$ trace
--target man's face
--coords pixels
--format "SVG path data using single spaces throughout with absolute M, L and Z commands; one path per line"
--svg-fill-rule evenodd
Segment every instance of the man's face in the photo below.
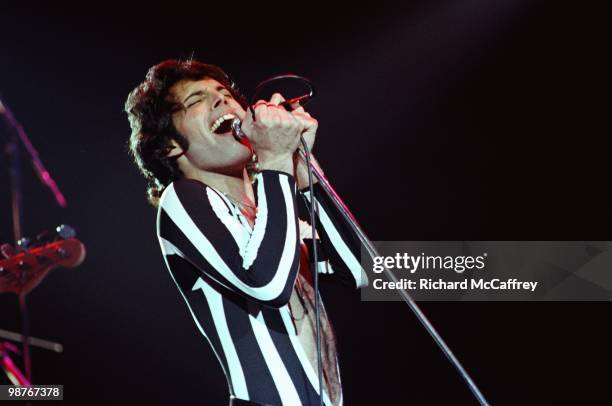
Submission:
M 209 78 L 195 81 L 187 80 L 178 82 L 169 89 L 169 99 L 177 105 L 177 111 L 173 113 L 172 118 L 175 129 L 189 141 L 189 148 L 185 153 L 190 169 L 235 175 L 242 173 L 242 169 L 251 157 L 251 152 L 247 142 L 243 143 L 236 141 L 231 130 L 231 122 L 233 118 L 238 117 L 243 120 L 246 112 L 226 88 L 216 80 Z

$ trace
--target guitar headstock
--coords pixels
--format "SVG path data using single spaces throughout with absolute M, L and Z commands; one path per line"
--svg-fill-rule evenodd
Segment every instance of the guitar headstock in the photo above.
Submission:
M 49 271 L 57 267 L 74 268 L 82 263 L 86 255 L 85 247 L 75 236 L 74 230 L 70 228 L 71 232 L 59 233 L 68 226 L 61 226 L 56 229 L 56 233 L 42 233 L 38 235 L 34 244 L 28 239 L 21 239 L 18 245 L 19 249 L 17 253 L 4 243 L 1 252 L 5 259 L 0 260 L 0 293 L 11 292 L 19 294 L 27 293 L 39 284 Z

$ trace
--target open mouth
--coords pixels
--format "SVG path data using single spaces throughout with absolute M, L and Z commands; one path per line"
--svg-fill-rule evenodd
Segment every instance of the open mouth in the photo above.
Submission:
M 214 121 L 210 128 L 213 133 L 218 134 L 224 134 L 231 131 L 232 120 L 237 117 L 233 114 L 225 114 Z

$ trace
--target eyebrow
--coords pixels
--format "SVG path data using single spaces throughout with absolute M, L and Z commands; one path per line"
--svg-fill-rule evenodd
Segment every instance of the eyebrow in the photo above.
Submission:
M 198 90 L 188 95 L 183 101 L 184 104 L 188 99 L 189 99 L 194 96 L 199 96 L 204 95 L 205 91 L 203 90 Z M 222 85 L 218 85 L 216 88 L 217 91 L 220 91 L 225 90 L 229 91 L 226 87 Z

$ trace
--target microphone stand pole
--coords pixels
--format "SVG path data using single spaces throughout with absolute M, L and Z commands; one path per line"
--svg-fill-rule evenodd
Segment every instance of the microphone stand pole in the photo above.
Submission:
M 475 397 L 482 406 L 489 405 L 480 390 L 451 350 L 439 334 L 407 291 L 403 289 L 398 289 L 399 294 L 413 312 L 419 321 L 427 331 L 447 358 L 456 369 L 464 380 Z M 358 237 L 360 241 L 372 258 L 380 256 L 377 250 L 360 227 L 347 207 L 316 165 L 311 164 L 312 173 L 317 179 L 325 192 Z M 391 281 L 398 282 L 397 277 L 389 270 L 385 268 L 384 273 Z M 309 164 L 303 151 L 300 148 L 300 157 L 304 163 Z M 312 196 L 313 201 L 314 203 L 314 196 Z
M 29 156 L 34 169 L 39 178 L 51 191 L 56 201 L 60 207 L 66 207 L 66 200 L 48 171 L 44 167 L 37 152 L 22 126 L 15 118 L 10 109 L 0 99 L 0 116 L 4 119 L 7 129 L 12 133 L 6 147 L 6 152 L 9 157 L 9 166 L 11 189 L 12 209 L 13 231 L 15 246 L 19 246 L 22 239 L 22 222 L 23 218 L 22 209 L 21 168 L 19 142 L 21 142 Z M 25 374 L 28 382 L 32 383 L 31 374 L 31 368 L 29 330 L 29 320 L 26 302 L 26 293 L 19 293 L 19 305 L 22 318 L 22 339 Z

